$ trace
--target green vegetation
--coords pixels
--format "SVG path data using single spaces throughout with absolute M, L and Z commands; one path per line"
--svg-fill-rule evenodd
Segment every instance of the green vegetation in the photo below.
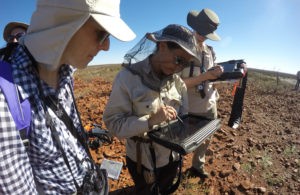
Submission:
M 264 157 L 263 155 L 261 160 L 259 160 L 259 165 L 263 168 L 261 169 L 266 170 L 273 165 L 271 156 L 270 156 L 267 154 L 264 155 Z
M 112 82 L 117 74 L 122 68 L 123 67 L 119 64 L 113 64 L 109 65 L 105 65 L 89 66 L 85 69 L 79 70 L 76 71 L 74 76 L 75 78 L 77 77 L 86 81 L 89 81 L 96 78 L 100 78 L 106 81 L 111 82 Z
M 285 182 L 283 178 L 279 176 L 274 176 L 274 174 L 273 174 L 269 171 L 265 171 L 267 172 L 263 172 L 263 176 L 268 185 L 273 186 L 281 186 L 285 184 Z
M 258 88 L 261 92 L 267 92 L 265 93 L 276 92 L 282 92 L 287 90 L 288 89 L 293 89 L 296 82 L 295 76 L 288 74 L 276 72 L 269 71 L 257 70 L 250 69 L 249 71 L 248 69 L 248 82 L 250 83 L 254 83 Z
M 249 174 L 250 175 L 252 175 L 254 172 L 256 168 L 256 165 L 252 162 L 243 162 L 241 165 L 241 167 L 242 171 L 243 171 Z
M 295 146 L 291 146 L 289 145 L 287 146 L 286 146 L 283 152 L 284 155 L 288 157 L 292 157 L 293 155 L 297 153 L 297 148 Z
M 184 172 L 182 176 L 182 181 L 180 186 L 178 187 L 184 189 L 186 195 L 192 195 L 201 193 L 202 194 L 209 194 L 210 192 L 209 186 L 205 183 L 202 183 L 198 177 L 194 176 L 193 176 L 188 172 Z

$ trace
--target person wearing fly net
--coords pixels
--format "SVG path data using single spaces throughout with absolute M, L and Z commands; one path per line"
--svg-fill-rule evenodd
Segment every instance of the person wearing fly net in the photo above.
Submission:
M 125 55 L 124 68 L 117 75 L 114 81 L 112 91 L 104 112 L 103 119 L 108 130 L 119 139 L 127 139 L 126 146 L 126 160 L 129 171 L 134 181 L 135 185 L 136 194 L 166 194 L 176 175 L 179 164 L 179 154 L 174 152 L 162 146 L 150 141 L 147 133 L 153 126 L 162 124 L 175 119 L 177 115 L 182 115 L 187 113 L 188 106 L 187 97 L 187 90 L 184 83 L 176 73 L 180 71 L 188 65 L 188 61 L 193 57 L 197 57 L 196 43 L 191 31 L 184 26 L 172 24 L 159 31 L 152 33 L 147 33 L 142 40 Z M 154 163 L 149 147 L 153 148 L 155 159 Z
M 76 69 L 84 69 L 100 50 L 105 51 L 109 50 L 110 41 L 108 36 L 111 35 L 122 41 L 129 41 L 135 38 L 135 34 L 120 17 L 119 10 L 120 0 L 115 0 L 38 0 L 36 10 L 32 15 L 30 25 L 26 34 L 21 38 L 9 57 L 12 71 L 12 76 L 20 99 L 28 99 L 31 107 L 31 117 L 28 137 L 30 145 L 26 150 L 15 122 L 10 113 L 16 111 L 9 109 L 6 97 L 0 88 L 0 179 L 0 194 L 92 194 L 108 194 L 107 178 L 104 171 L 96 169 L 97 165 L 93 161 L 86 145 L 87 139 L 82 126 L 79 114 L 77 110 L 73 93 L 73 74 Z

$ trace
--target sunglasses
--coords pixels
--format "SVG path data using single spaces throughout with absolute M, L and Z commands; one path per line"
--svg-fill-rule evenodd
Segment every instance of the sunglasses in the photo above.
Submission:
M 25 32 L 21 32 L 19 33 L 15 34 L 17 35 L 12 35 L 8 36 L 8 42 L 12 42 L 15 38 L 18 42 L 19 40 L 19 38 L 25 35 Z
M 104 44 L 107 39 L 109 38 L 110 34 L 105 31 L 99 31 L 97 34 L 97 41 L 100 45 Z
M 183 68 L 189 67 L 190 64 L 189 63 L 185 58 L 175 55 L 174 56 L 174 64 L 178 66 L 181 66 Z

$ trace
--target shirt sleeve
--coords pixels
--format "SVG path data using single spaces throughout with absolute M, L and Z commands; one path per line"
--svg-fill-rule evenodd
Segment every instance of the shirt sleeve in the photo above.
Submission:
M 145 132 L 149 130 L 148 123 L 149 115 L 137 116 L 133 114 L 132 105 L 133 104 L 130 93 L 130 87 L 134 87 L 127 84 L 126 79 L 121 79 L 124 78 L 121 74 L 125 71 L 119 73 L 114 81 L 113 88 L 104 113 L 103 118 L 106 126 L 111 133 L 115 136 L 121 139 L 132 137 L 140 134 Z
M 187 88 L 184 82 L 180 77 L 179 79 L 179 83 L 177 84 L 181 87 L 178 88 L 180 88 L 180 92 L 182 96 L 182 106 L 181 106 L 179 114 L 181 115 L 188 114 L 189 105 L 188 102 L 188 97 Z
M 20 135 L 16 128 L 16 126 L 8 108 L 5 98 L 0 88 L 0 194 L 37 194 L 32 170 L 27 153 L 25 147 L 22 142 Z

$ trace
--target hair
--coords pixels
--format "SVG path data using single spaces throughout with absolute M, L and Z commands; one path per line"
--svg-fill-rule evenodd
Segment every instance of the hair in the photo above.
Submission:
M 170 41 L 166 41 L 167 46 L 169 50 L 180 49 L 182 49 L 182 47 L 178 44 L 174 42 Z M 156 44 L 156 48 L 154 52 L 154 53 L 159 50 L 159 46 L 158 46 L 160 42 L 157 42 Z
M 4 57 L 2 58 L 4 59 L 0 59 L 4 61 L 9 62 L 9 59 L 11 54 L 13 50 L 18 44 L 19 43 L 10 42 L 12 43 L 8 43 L 7 42 L 6 47 L 0 49 L 0 54 L 1 58 Z
M 177 49 L 182 49 L 181 46 L 174 42 L 168 41 L 167 43 L 168 49 L 172 50 Z

